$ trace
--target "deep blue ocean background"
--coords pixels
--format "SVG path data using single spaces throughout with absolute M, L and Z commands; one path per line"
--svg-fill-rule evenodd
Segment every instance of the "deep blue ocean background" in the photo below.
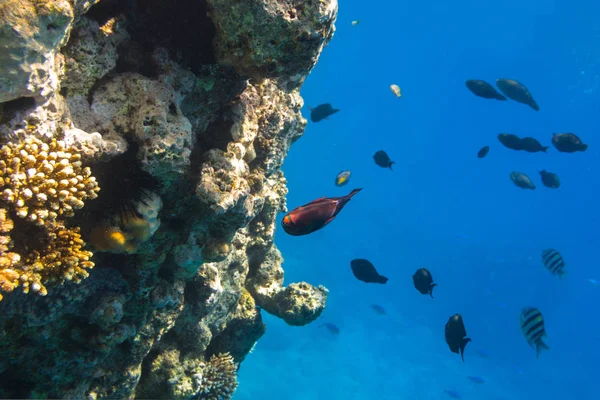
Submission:
M 324 230 L 302 237 L 287 236 L 278 225 L 276 243 L 284 256 L 285 284 L 300 281 L 325 285 L 330 291 L 327 307 L 320 319 L 305 327 L 292 327 L 265 313 L 267 332 L 241 366 L 237 400 L 304 399 L 345 400 L 450 399 L 444 390 L 454 391 L 466 400 L 600 399 L 600 288 L 589 280 L 599 279 L 600 119 L 600 3 L 591 1 L 541 0 L 486 2 L 475 0 L 411 2 L 341 0 L 334 37 L 300 91 L 305 101 L 304 116 L 309 117 L 308 107 L 328 102 L 342 110 L 325 121 L 308 124 L 304 136 L 293 145 L 283 167 L 289 186 L 289 210 L 322 196 L 341 196 L 358 187 L 364 188 Z M 553 132 L 575 132 L 590 147 L 585 153 L 561 154 L 552 145 L 547 154 L 516 152 L 502 147 L 496 137 L 501 132 L 534 137 L 549 146 Z M 482 79 L 492 83 L 499 77 L 516 79 L 528 87 L 541 109 L 537 112 L 522 104 L 477 98 L 465 88 L 465 79 Z M 544 315 L 550 348 L 538 360 L 519 330 L 519 314 L 524 306 L 538 307 Z M 452 314 L 461 312 L 471 342 L 466 348 L 464 364 L 444 342 L 444 325 Z M 368 258 L 389 281 L 386 285 L 366 284 L 355 279 L 349 269 L 352 258 Z M 541 265 L 542 249 L 559 249 L 566 262 L 567 275 L 560 281 Z M 412 285 L 412 274 L 420 267 L 428 267 L 437 283 L 434 300 L 417 292 Z M 518 188 L 508 179 L 511 170 L 527 173 L 538 188 L 532 191 Z M 538 170 L 554 171 L 562 181 L 558 191 L 542 186 Z M 375 166 L 372 155 L 383 148 L 396 163 L 392 171 Z M 335 174 L 346 169 L 353 171 L 348 186 L 334 187 Z M 402 88 L 403 98 L 397 99 L 388 88 L 393 82 Z M 475 155 L 484 144 L 492 147 L 487 157 L 479 160 Z M 335 336 L 321 324 L 335 323 L 342 331 Z M 370 304 L 383 305 L 388 315 L 376 315 Z M 486 383 L 476 384 L 466 377 L 481 376 Z

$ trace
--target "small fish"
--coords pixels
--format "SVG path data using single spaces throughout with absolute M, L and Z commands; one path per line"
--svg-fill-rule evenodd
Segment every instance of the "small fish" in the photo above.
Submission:
M 385 309 L 381 306 L 376 304 L 372 304 L 370 307 L 376 314 L 381 315 L 387 315 L 387 313 Z
M 566 271 L 564 271 L 565 263 L 561 254 L 557 251 L 553 249 L 547 249 L 542 251 L 542 261 L 545 267 L 554 275 L 558 275 L 561 280 Z
M 584 144 L 578 136 L 572 133 L 564 133 L 556 134 L 558 133 L 553 133 L 552 143 L 557 150 L 561 152 L 571 153 L 579 151 L 583 152 L 587 150 L 588 146 L 587 144 Z
M 511 172 L 510 177 L 510 178 L 515 185 L 521 188 L 534 190 L 536 188 L 529 177 L 525 174 L 520 172 Z
M 468 89 L 474 94 L 479 97 L 490 99 L 494 99 L 503 101 L 508 99 L 499 93 L 492 85 L 485 81 L 481 80 L 470 79 L 465 82 Z
M 395 162 L 391 160 L 385 151 L 381 150 L 376 152 L 373 156 L 375 163 L 379 166 L 383 168 L 390 168 L 391 171 L 392 169 L 392 164 L 395 164 Z
M 339 109 L 333 109 L 330 103 L 325 103 L 313 108 L 308 107 L 311 112 L 311 116 L 310 117 L 312 122 L 318 122 L 324 119 L 328 119 L 328 117 L 340 111 Z
M 461 399 L 461 398 L 460 394 L 456 391 L 452 390 L 444 390 L 444 393 L 448 395 L 450 397 L 456 399 Z
M 356 193 L 363 189 L 361 188 L 352 190 L 347 196 L 327 198 L 322 197 L 302 206 L 297 207 L 284 216 L 281 224 L 285 232 L 293 236 L 300 236 L 309 234 L 321 229 L 332 221 Z
M 349 180 L 351 175 L 351 171 L 342 171 L 336 176 L 335 181 L 335 185 L 339 187 L 343 186 L 348 183 Z
M 477 349 L 476 352 L 481 358 L 483 358 L 487 359 L 491 358 L 491 355 L 485 350 L 481 349 Z
M 589 282 L 595 286 L 596 286 L 600 285 L 600 282 L 598 280 L 591 278 L 587 280 L 589 281 L 587 282 Z
M 478 384 L 482 384 L 486 382 L 485 381 L 482 377 L 476 376 L 468 376 L 467 378 L 473 382 Z
M 548 146 L 543 146 L 534 138 L 530 137 L 520 138 L 522 150 L 524 150 L 531 153 L 542 152 L 547 152 Z
M 502 133 L 498 135 L 498 139 L 506 148 L 514 150 L 523 150 L 523 145 L 522 147 L 521 139 L 517 136 L 513 134 L 503 133 Z
M 401 89 L 398 85 L 394 84 L 391 84 L 390 87 L 391 91 L 393 92 L 396 97 L 401 98 L 402 96 Z
M 488 146 L 484 146 L 478 151 L 477 156 L 480 159 L 485 157 L 488 153 L 490 149 L 490 147 Z
M 546 187 L 551 188 L 555 188 L 553 189 L 559 188 L 560 184 L 560 182 L 559 177 L 555 174 L 554 173 L 543 170 L 541 170 L 540 173 L 542 181 L 542 182 Z
M 467 335 L 462 317 L 460 314 L 456 314 L 449 318 L 449 319 L 445 326 L 445 339 L 450 349 L 453 353 L 460 354 L 464 363 L 464 350 L 466 346 L 472 339 L 466 337 Z
M 365 259 L 355 259 L 351 261 L 351 268 L 354 276 L 359 280 L 368 283 L 376 283 L 385 284 L 388 280 L 388 278 L 383 276 L 378 273 L 373 264 L 369 261 Z
M 327 323 L 322 324 L 321 327 L 326 327 L 329 332 L 335 335 L 339 334 L 340 332 L 340 330 L 335 324 L 327 322 Z
M 549 350 L 549 347 L 541 339 L 546 336 L 543 317 L 539 309 L 532 307 L 524 307 L 520 315 L 520 324 L 521 330 L 528 344 L 536 350 L 537 357 L 539 358 L 542 350 Z
M 360 22 L 360 20 L 355 20 L 351 22 L 352 26 L 355 26 L 359 24 Z
M 513 100 L 518 102 L 529 106 L 536 111 L 538 111 L 540 106 L 536 103 L 528 89 L 522 84 L 517 81 L 509 79 L 504 78 L 496 79 L 496 85 L 505 96 Z
M 415 288 L 422 294 L 429 294 L 433 299 L 432 290 L 437 284 L 433 283 L 433 279 L 431 274 L 429 270 L 425 268 L 419 268 L 413 275 L 413 283 Z

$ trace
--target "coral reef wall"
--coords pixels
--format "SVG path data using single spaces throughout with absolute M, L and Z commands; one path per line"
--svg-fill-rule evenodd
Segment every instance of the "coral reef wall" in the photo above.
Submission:
M 316 319 L 325 307 L 328 289 L 303 282 L 283 285 L 283 258 L 273 242 L 277 212 L 286 211 L 286 181 L 280 168 L 291 144 L 301 136 L 306 126 L 299 89 L 333 35 L 337 0 L 7 0 L 0 2 L 0 290 L 0 398 L 88 398 L 229 399 L 237 387 L 236 370 L 266 329 L 261 317 L 263 310 L 299 327 Z

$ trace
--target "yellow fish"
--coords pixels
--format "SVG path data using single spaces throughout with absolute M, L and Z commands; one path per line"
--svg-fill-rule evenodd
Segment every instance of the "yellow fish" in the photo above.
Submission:
M 349 181 L 351 174 L 351 172 L 349 171 L 342 171 L 336 176 L 335 183 L 336 186 L 340 187 L 344 185 Z

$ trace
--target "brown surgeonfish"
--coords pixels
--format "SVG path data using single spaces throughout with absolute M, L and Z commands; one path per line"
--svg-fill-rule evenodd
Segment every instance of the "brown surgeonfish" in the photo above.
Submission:
M 541 152 L 547 152 L 548 147 L 550 146 L 543 146 L 539 141 L 532 137 L 530 137 L 520 138 L 522 150 L 532 153 Z
M 374 265 L 368 260 L 364 259 L 355 259 L 351 261 L 351 269 L 354 275 L 357 279 L 366 283 L 374 283 L 385 284 L 388 280 L 388 278 L 379 274 L 376 269 Z
M 481 148 L 477 154 L 477 157 L 480 158 L 484 158 L 488 153 L 490 149 L 490 147 L 489 146 L 485 146 Z
M 324 197 L 315 200 L 305 205 L 297 207 L 284 216 L 282 222 L 282 226 L 285 232 L 291 235 L 296 236 L 306 235 L 321 229 L 332 221 L 354 195 L 363 189 L 359 188 L 354 190 L 345 196 L 328 198 Z
M 498 139 L 506 148 L 514 150 L 523 150 L 523 146 L 522 145 L 521 140 L 517 135 L 506 133 L 501 133 L 498 135 Z
M 433 299 L 432 290 L 437 284 L 433 283 L 433 279 L 431 274 L 429 270 L 425 268 L 419 268 L 413 275 L 413 283 L 415 288 L 422 294 L 429 294 Z
M 378 150 L 373 156 L 374 162 L 379 166 L 383 168 L 388 168 L 392 171 L 392 165 L 396 163 L 395 162 L 391 160 L 387 153 L 383 150 Z
M 339 109 L 335 109 L 328 103 L 318 105 L 318 106 L 314 108 L 308 107 L 311 112 L 310 118 L 312 122 L 319 122 L 340 111 Z
M 556 189 L 560 187 L 560 180 L 558 176 L 554 173 L 546 171 L 547 170 L 541 170 L 540 173 L 542 182 L 546 187 Z
M 450 349 L 453 353 L 460 354 L 464 363 L 464 350 L 467 343 L 471 341 L 471 339 L 466 337 L 467 335 L 462 317 L 460 314 L 456 314 L 449 318 L 449 319 L 445 326 L 445 339 Z
M 511 172 L 510 177 L 510 178 L 515 185 L 521 188 L 534 190 L 536 188 L 532 181 L 531 180 L 526 174 L 519 172 Z
M 536 111 L 538 111 L 540 106 L 536 103 L 528 89 L 524 85 L 517 81 L 509 79 L 504 78 L 496 79 L 496 85 L 505 96 L 513 100 L 518 102 L 529 106 Z
M 587 150 L 588 146 L 587 144 L 584 144 L 578 136 L 572 133 L 559 133 L 561 134 L 554 133 L 553 135 L 552 142 L 554 146 L 558 151 L 562 152 L 571 153 L 579 151 L 583 152 Z
M 468 89 L 476 96 L 488 99 L 507 100 L 504 96 L 499 93 L 492 85 L 485 81 L 481 80 L 474 79 L 470 79 L 465 82 Z

